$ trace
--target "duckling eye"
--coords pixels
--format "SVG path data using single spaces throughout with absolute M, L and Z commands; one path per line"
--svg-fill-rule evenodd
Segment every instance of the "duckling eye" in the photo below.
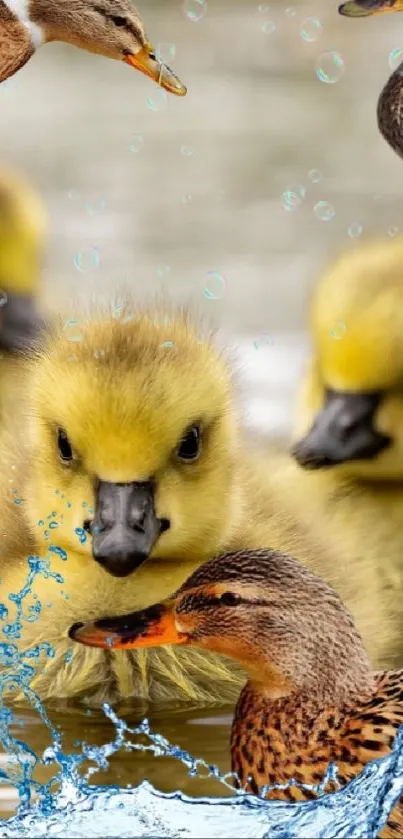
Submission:
M 195 425 L 188 430 L 180 442 L 177 452 L 177 457 L 184 461 L 191 461 L 197 459 L 200 453 L 201 439 L 199 426 Z
M 73 453 L 72 448 L 66 433 L 65 434 L 64 430 L 59 428 L 58 431 L 58 446 L 60 458 L 63 462 L 67 463 L 72 461 L 73 457 Z
M 238 604 L 241 600 L 241 598 L 237 595 L 232 592 L 226 592 L 221 596 L 220 600 L 221 604 L 228 606 L 233 606 Z

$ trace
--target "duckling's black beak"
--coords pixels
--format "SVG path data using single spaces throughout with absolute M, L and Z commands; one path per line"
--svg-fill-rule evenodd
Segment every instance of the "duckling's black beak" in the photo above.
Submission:
M 127 649 L 159 646 L 165 644 L 183 644 L 188 642 L 188 636 L 184 633 L 179 632 L 176 627 L 173 600 L 165 603 L 159 603 L 137 612 L 130 613 L 124 616 L 107 618 L 88 623 L 76 623 L 69 629 L 69 637 L 87 646 L 112 649 Z
M 154 489 L 151 482 L 115 483 L 100 481 L 98 485 L 95 516 L 88 528 L 92 535 L 92 548 L 94 558 L 112 575 L 118 577 L 128 576 L 146 560 L 161 533 L 169 527 L 169 521 L 157 518 L 154 507 Z
M 126 53 L 124 60 L 126 63 L 145 74 L 170 93 L 180 96 L 186 95 L 187 89 L 176 75 L 171 71 L 169 67 L 158 60 L 155 54 L 154 48 L 149 44 L 145 44 L 136 54 Z
M 0 308 L 0 349 L 12 352 L 17 352 L 29 348 L 33 342 L 38 333 L 44 326 L 44 319 L 39 315 L 34 297 L 29 295 L 23 295 L 7 293 L 7 298 L 4 304 Z
M 381 393 L 358 393 L 327 390 L 325 405 L 307 434 L 293 447 L 292 454 L 299 464 L 306 469 L 317 469 L 334 466 L 348 461 L 374 459 L 380 452 L 391 444 L 392 438 L 374 428 L 374 416 L 381 399 Z
M 349 0 L 349 1 L 339 6 L 339 13 L 344 16 L 351 17 L 361 17 L 377 15 L 388 12 L 399 11 L 403 9 L 403 4 L 402 0 Z

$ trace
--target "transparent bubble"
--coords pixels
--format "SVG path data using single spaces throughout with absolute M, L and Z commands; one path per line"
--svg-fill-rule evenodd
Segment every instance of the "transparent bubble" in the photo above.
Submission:
M 270 335 L 268 334 L 264 334 L 260 336 L 259 337 L 259 338 L 252 342 L 255 349 L 259 349 L 263 347 L 272 345 L 272 340 Z
M 391 237 L 395 237 L 397 235 L 399 231 L 398 227 L 391 226 L 388 231 L 388 235 Z
M 100 250 L 96 247 L 91 247 L 75 254 L 73 261 L 76 269 L 83 273 L 89 272 L 99 267 L 100 263 Z
M 311 169 L 308 174 L 309 178 L 310 179 L 312 183 L 317 183 L 322 179 L 322 175 L 320 171 L 315 169 Z
M 159 112 L 163 110 L 167 107 L 168 97 L 167 92 L 161 88 L 157 88 L 156 92 L 154 93 L 152 97 L 148 97 L 147 102 L 147 106 L 151 111 L 155 112 Z
M 170 272 L 170 266 L 166 264 L 159 264 L 156 269 L 156 272 L 158 276 L 162 277 L 167 276 Z
M 7 303 L 8 297 L 6 292 L 2 290 L 0 290 L 0 307 L 2 307 Z
M 186 157 L 190 157 L 193 156 L 194 152 L 192 148 L 191 147 L 186 145 L 182 145 L 180 151 L 182 155 Z
M 184 0 L 183 7 L 184 12 L 186 16 L 189 20 L 193 22 L 197 22 L 201 20 L 205 15 L 207 11 L 207 4 L 206 0 Z
M 175 57 L 176 53 L 176 47 L 175 43 L 169 42 L 162 42 L 157 45 L 156 51 L 156 55 L 159 60 L 163 63 L 168 64 L 171 59 Z
M 341 340 L 344 336 L 346 333 L 346 324 L 342 321 L 338 321 L 335 326 L 330 332 L 331 337 L 332 337 L 337 340 Z
M 188 193 L 181 197 L 181 199 L 182 203 L 187 204 L 191 202 L 192 200 L 192 194 L 190 193 Z
M 326 51 L 317 58 L 315 66 L 318 79 L 323 82 L 329 84 L 338 82 L 344 72 L 345 68 L 344 60 L 340 53 L 333 51 Z
M 392 71 L 396 70 L 398 66 L 402 63 L 403 59 L 403 48 L 396 48 L 390 52 L 388 62 L 390 67 Z
M 307 17 L 302 23 L 300 30 L 301 37 L 305 40 L 309 42 L 313 42 L 317 40 L 322 33 L 323 29 L 322 25 L 319 19 L 314 16 Z
M 81 341 L 82 337 L 80 328 L 79 321 L 75 319 L 72 319 L 67 321 L 64 325 L 63 329 L 66 336 L 68 340 L 73 342 L 77 342 Z M 39 525 L 44 525 L 44 522 L 40 521 L 42 522 L 38 522 Z
M 274 22 L 272 21 L 267 21 L 262 25 L 261 30 L 264 34 L 272 34 L 276 31 L 276 26 Z
M 306 193 L 305 187 L 301 184 L 294 184 L 296 185 L 291 185 L 283 192 L 281 200 L 282 208 L 290 212 L 296 210 L 302 203 L 305 197 Z
M 297 11 L 295 7 L 289 7 L 285 10 L 285 14 L 289 17 L 293 17 L 296 15 Z
M 132 139 L 129 146 L 129 150 L 134 153 L 138 153 L 139 152 L 143 149 L 144 145 L 144 140 L 142 136 L 140 135 L 135 135 Z
M 258 12 L 261 13 L 267 13 L 269 10 L 269 5 L 267 4 L 259 4 L 258 8 Z
M 68 198 L 71 200 L 78 200 L 78 199 L 80 196 L 80 194 L 78 190 L 76 189 L 70 189 L 68 192 Z
M 314 205 L 314 212 L 316 216 L 319 220 L 327 222 L 333 219 L 335 212 L 334 208 L 329 202 L 325 201 L 320 201 Z
M 351 239 L 358 238 L 362 233 L 363 231 L 363 226 L 357 223 L 353 223 L 349 226 L 348 230 L 348 234 Z
M 102 197 L 99 197 L 91 201 L 86 202 L 86 210 L 90 215 L 94 215 L 101 212 L 105 209 L 106 205 L 106 199 Z
M 206 273 L 209 279 L 207 284 L 204 288 L 204 294 L 208 299 L 215 300 L 219 299 L 223 296 L 225 289 L 226 283 L 226 279 L 217 270 L 213 270 Z

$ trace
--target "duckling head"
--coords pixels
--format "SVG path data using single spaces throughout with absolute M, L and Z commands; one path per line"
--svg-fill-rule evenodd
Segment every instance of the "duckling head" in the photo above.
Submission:
M 402 0 L 347 0 L 349 1 L 339 6 L 339 13 L 344 16 L 351 17 L 360 17 L 373 16 L 385 13 L 403 10 L 403 4 Z
M 365 244 L 347 252 L 328 269 L 314 293 L 311 320 L 314 354 L 303 388 L 293 455 L 302 467 L 314 469 L 337 466 L 350 475 L 372 479 L 400 479 L 403 474 L 403 310 L 401 305 L 403 274 L 403 238 Z
M 43 41 L 64 41 L 91 52 L 103 55 L 112 59 L 123 61 L 151 78 L 168 91 L 177 95 L 186 95 L 186 88 L 167 66 L 161 63 L 157 58 L 153 47 L 148 41 L 142 21 L 138 12 L 129 0 L 62 0 L 28 0 L 29 14 L 28 24 L 40 33 Z M 19 12 L 27 4 L 16 0 L 11 0 Z
M 257 551 L 239 552 L 216 557 L 197 569 L 174 595 L 165 601 L 123 616 L 106 618 L 89 623 L 78 623 L 72 626 L 69 633 L 72 639 L 89 646 L 117 649 L 127 649 L 159 646 L 164 644 L 195 645 L 235 659 L 244 667 L 253 682 L 258 685 L 273 699 L 296 692 L 325 701 L 344 701 L 349 694 L 366 690 L 371 683 L 370 665 L 351 617 L 338 596 L 324 581 L 302 566 L 294 558 L 266 549 Z
M 41 199 L 29 184 L 9 170 L 0 171 L 0 288 L 2 305 L 0 309 L 0 347 L 7 350 L 21 349 L 32 337 L 41 322 L 35 307 L 35 297 L 38 291 L 47 226 L 46 214 Z
M 32 364 L 29 429 L 32 469 L 26 481 L 24 508 L 31 527 L 40 541 L 43 526 L 61 549 L 74 552 L 85 563 L 96 561 L 113 576 L 127 576 L 147 559 L 187 560 L 217 551 L 233 526 L 239 510 L 235 467 L 237 446 L 229 375 L 223 359 L 208 340 L 199 340 L 184 317 L 170 318 L 144 314 L 133 317 L 121 312 L 120 317 L 104 316 L 86 322 L 70 321 L 48 338 Z M 54 530 L 46 529 L 50 519 Z

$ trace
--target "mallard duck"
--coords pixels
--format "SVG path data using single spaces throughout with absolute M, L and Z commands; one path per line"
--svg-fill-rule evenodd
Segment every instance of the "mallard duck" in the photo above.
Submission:
M 382 90 L 378 100 L 377 113 L 379 131 L 388 143 L 399 156 L 403 156 L 403 134 L 401 126 L 401 101 L 403 89 L 403 61 L 392 74 Z M 403 10 L 403 0 L 350 0 L 339 7 L 339 14 L 348 17 L 365 17 Z
M 8 169 L 2 169 L 0 173 L 0 410 L 14 410 L 18 392 L 23 385 L 22 351 L 28 348 L 42 324 L 42 319 L 37 308 L 37 299 L 39 291 L 44 245 L 47 227 L 47 220 L 43 203 L 38 195 L 24 179 Z
M 298 512 L 300 499 L 290 486 L 278 483 L 275 464 L 249 451 L 241 439 L 233 400 L 230 371 L 208 334 L 199 333 L 188 317 L 174 312 L 136 312 L 123 304 L 118 312 L 92 314 L 57 324 L 28 364 L 27 403 L 22 412 L 29 424 L 4 430 L 1 455 L 5 480 L 0 486 L 0 506 L 5 534 L 0 541 L 2 597 L 7 604 L 10 623 L 19 615 L 8 595 L 20 591 L 31 568 L 27 555 L 44 557 L 51 574 L 41 568 L 32 583 L 33 609 L 41 605 L 35 620 L 23 622 L 17 643 L 21 651 L 47 641 L 54 649 L 53 657 L 29 661 L 38 668 L 31 685 L 43 699 L 84 695 L 92 704 L 136 696 L 158 702 L 195 701 L 199 703 L 232 701 L 239 687 L 240 673 L 219 658 L 200 651 L 165 649 L 146 654 L 109 653 L 72 646 L 67 628 L 84 615 L 95 619 L 105 612 L 105 602 L 116 614 L 168 595 L 201 563 L 221 551 L 270 545 L 298 553 L 303 561 L 316 564 L 327 578 L 336 580 L 367 634 L 375 613 L 382 615 L 382 580 L 374 576 L 364 554 L 354 566 L 329 540 L 323 540 L 319 525 L 307 524 Z M 379 630 L 373 643 L 377 653 L 391 640 Z M 51 575 L 62 574 L 62 585 Z
M 73 640 L 112 651 L 140 649 L 167 644 L 218 652 L 238 662 L 249 676 L 237 702 L 231 736 L 232 767 L 245 791 L 257 794 L 276 784 L 285 785 L 294 779 L 299 784 L 318 785 L 323 782 L 330 763 L 336 763 L 339 783 L 343 785 L 356 776 L 365 764 L 390 752 L 396 731 L 403 722 L 403 671 L 374 672 L 350 614 L 335 591 L 325 582 L 290 556 L 269 550 L 230 553 L 211 560 L 193 573 L 174 595 L 141 611 L 73 626 L 69 632 Z M 266 791 L 267 798 L 295 801 L 317 797 L 314 790 L 292 785 L 286 788 Z M 401 836 L 403 831 L 403 804 L 399 803 L 390 816 L 382 837 Z
M 61 0 L 0 0 L 0 82 L 6 80 L 26 64 L 38 47 L 47 42 L 62 41 L 91 52 L 124 62 L 147 75 L 168 91 L 177 95 L 186 95 L 186 88 L 167 66 L 157 59 L 154 49 L 148 41 L 140 15 L 129 0 Z

